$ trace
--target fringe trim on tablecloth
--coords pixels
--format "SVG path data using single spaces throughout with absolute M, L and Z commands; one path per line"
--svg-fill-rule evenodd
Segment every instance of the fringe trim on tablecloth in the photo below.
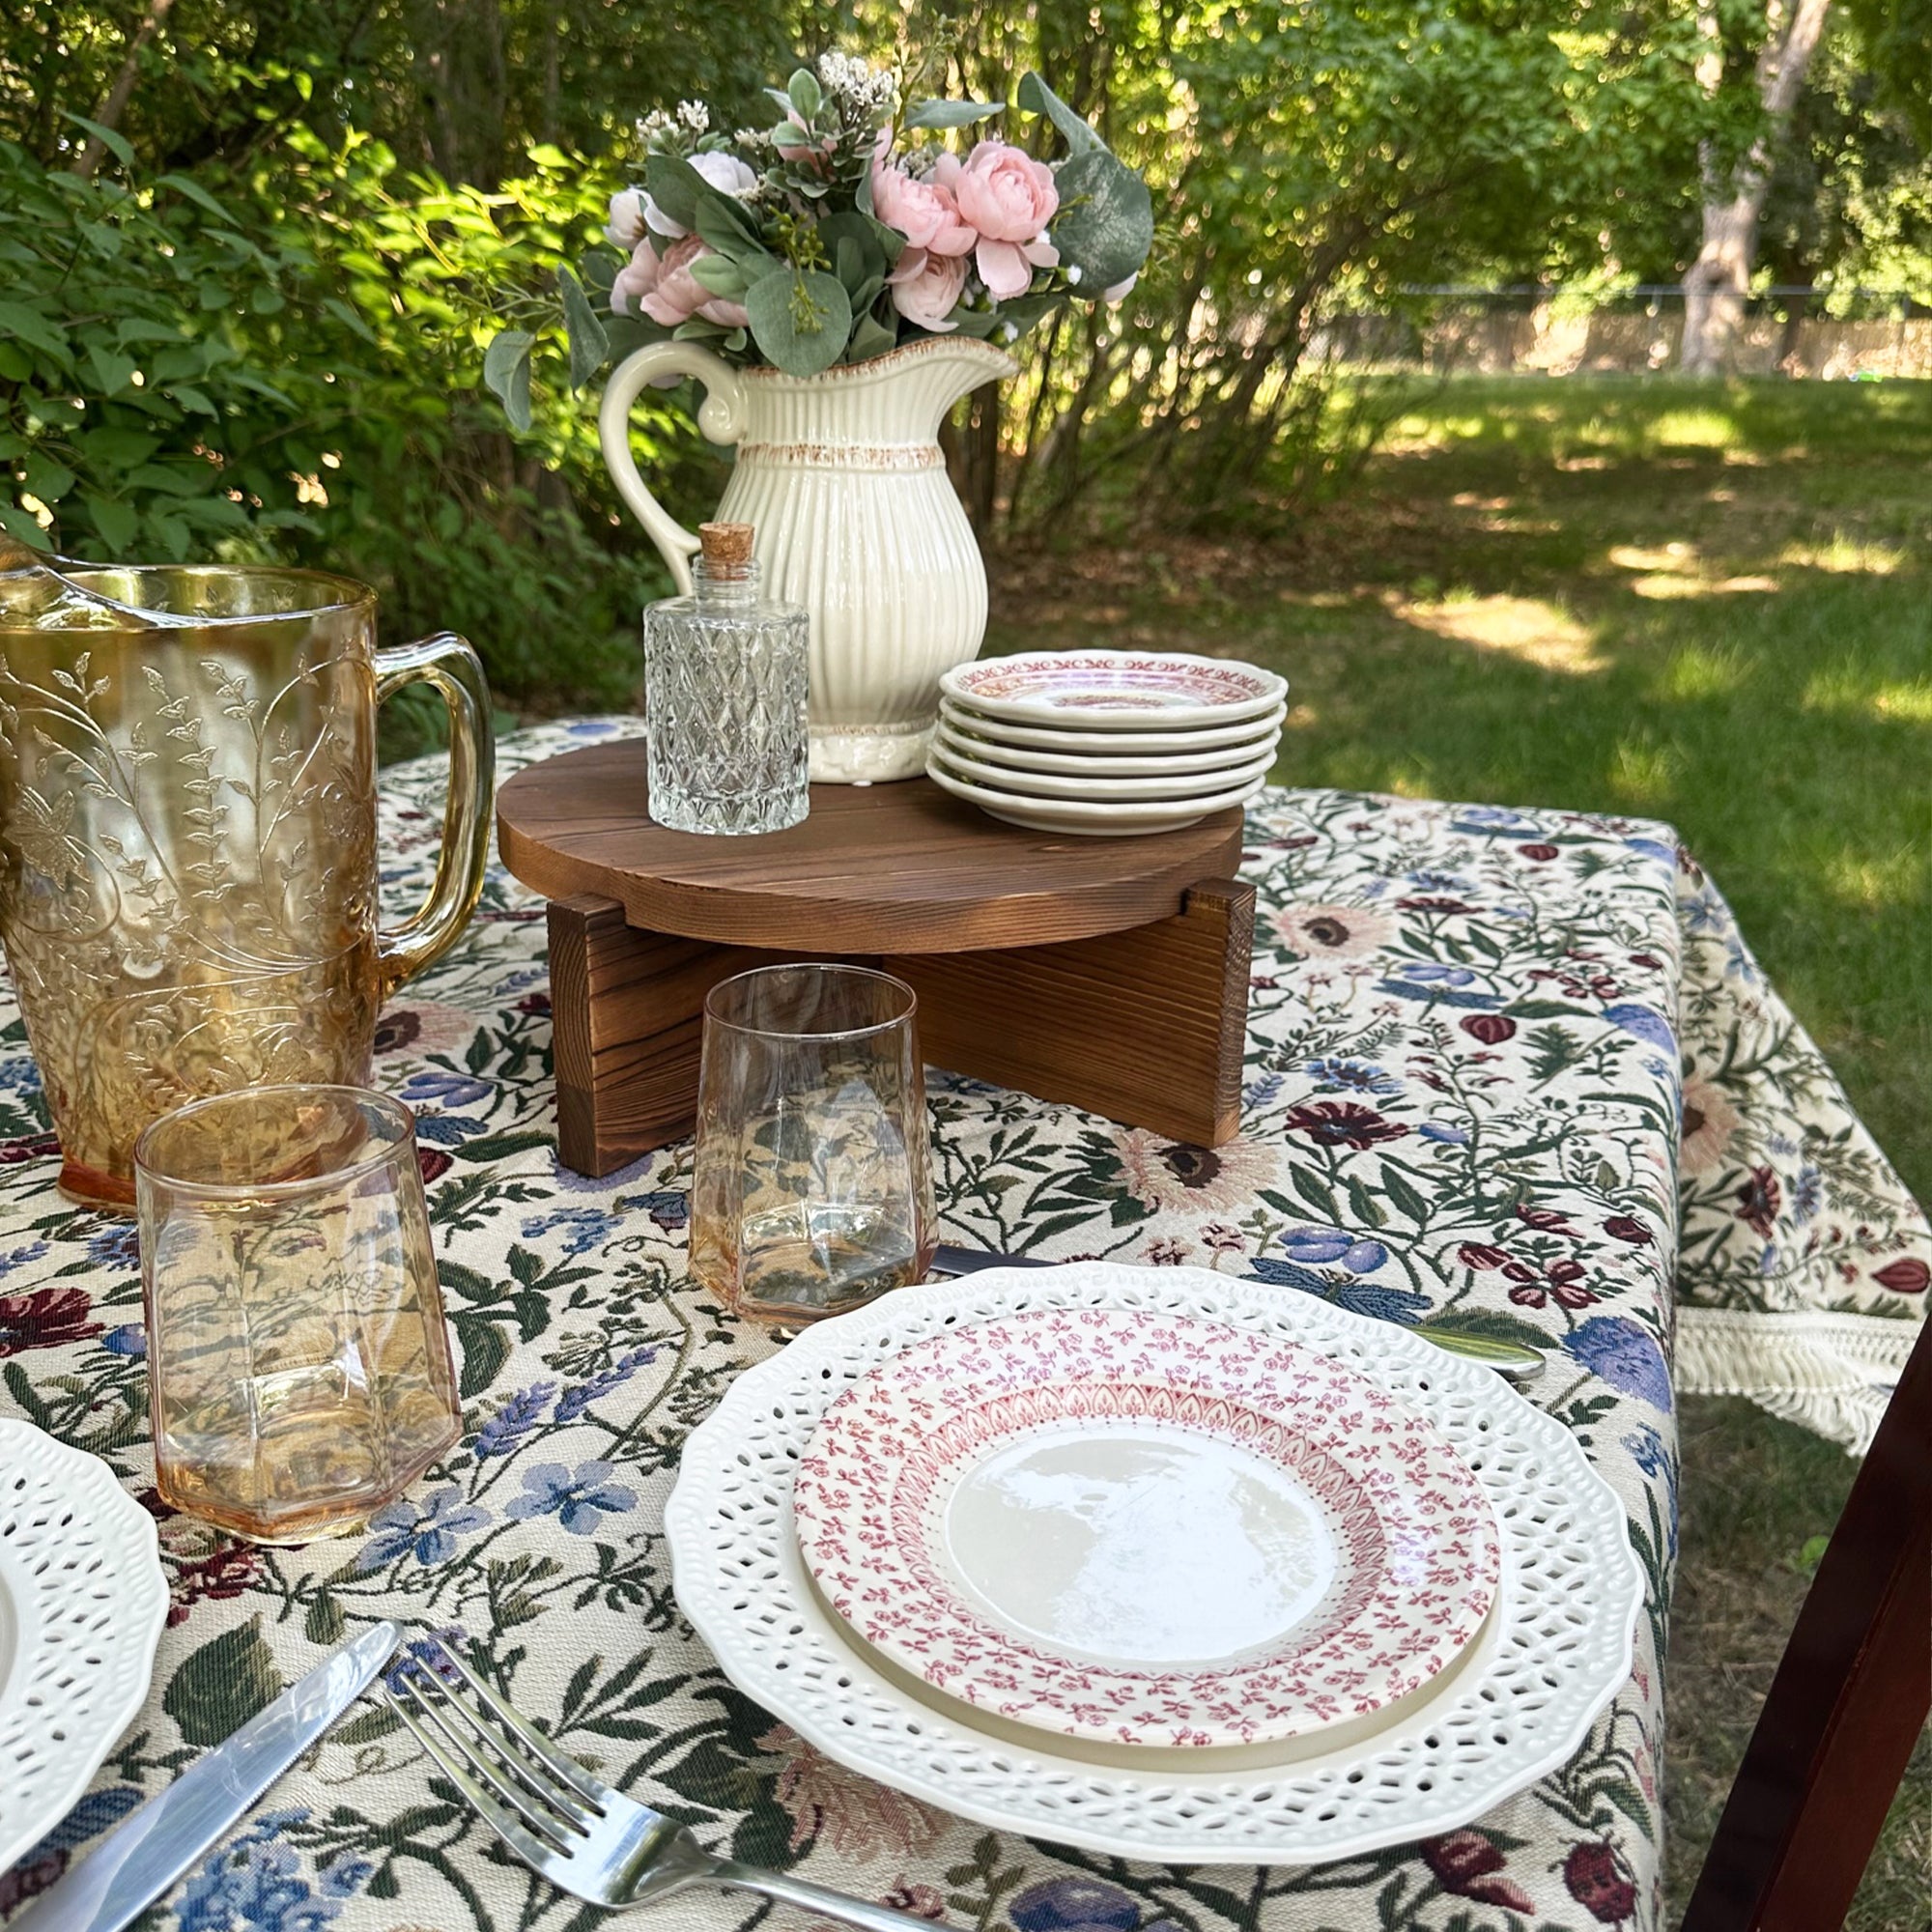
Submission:
M 1867 1316 L 1819 1312 L 1759 1313 L 1679 1307 L 1673 1382 L 1680 1393 L 1744 1395 L 1771 1412 L 1842 1444 L 1854 1456 L 1864 1455 L 1920 1330 L 1917 1321 Z

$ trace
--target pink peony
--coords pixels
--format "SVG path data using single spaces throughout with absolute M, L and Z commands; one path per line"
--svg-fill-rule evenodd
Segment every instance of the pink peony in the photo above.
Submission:
M 611 306 L 618 314 L 641 313 L 672 329 L 695 315 L 727 328 L 747 327 L 750 317 L 742 305 L 713 295 L 689 272 L 692 263 L 712 251 L 698 237 L 687 236 L 675 242 L 661 259 L 647 237 L 637 245 L 631 261 L 613 279 Z
M 947 319 L 963 295 L 967 266 L 963 254 L 951 255 L 908 246 L 890 278 L 894 304 L 899 314 L 918 326 L 936 333 L 952 331 L 957 325 Z
M 922 250 L 947 257 L 962 257 L 972 252 L 980 237 L 961 217 L 953 194 L 948 188 L 911 177 L 901 169 L 885 166 L 882 159 L 874 159 L 872 179 L 873 212 L 880 221 L 906 236 L 909 252 Z
M 1053 171 L 1008 143 L 982 139 L 963 163 L 951 155 L 942 156 L 935 171 L 935 183 L 952 192 L 961 217 L 980 234 L 975 259 L 981 279 L 996 299 L 1020 296 L 1031 286 L 1033 268 L 1057 266 L 1060 256 L 1044 233 L 1059 205 Z

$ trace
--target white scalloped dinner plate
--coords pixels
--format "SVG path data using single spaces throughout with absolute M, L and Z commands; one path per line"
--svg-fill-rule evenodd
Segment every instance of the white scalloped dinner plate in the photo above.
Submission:
M 68 1813 L 145 1700 L 169 1599 L 153 1518 L 124 1489 L 105 1463 L 22 1421 L 0 1417 L 0 1872 L 22 1858 Z
M 939 1807 L 994 1827 L 1122 1857 L 1179 1863 L 1317 1862 L 1457 1830 L 1565 1763 L 1628 1678 L 1644 1586 L 1621 1505 L 1569 1433 L 1477 1364 L 1456 1359 L 1396 1325 L 1360 1318 L 1298 1293 L 1186 1268 L 1141 1269 L 1089 1262 L 1043 1269 L 998 1270 L 890 1294 L 867 1308 L 809 1329 L 775 1358 L 744 1372 L 685 1446 L 666 1520 L 678 1602 L 730 1681 L 831 1758 Z M 1195 1750 L 1080 1744 L 1030 1731 L 936 1692 L 853 1635 L 815 1592 L 798 1539 L 791 1501 L 795 1472 L 824 1414 L 865 1374 L 932 1337 L 1037 1309 L 1106 1309 L 1188 1317 L 1274 1336 L 1351 1368 L 1430 1420 L 1476 1475 L 1498 1524 L 1502 1554 L 1499 1597 L 1479 1636 L 1425 1690 L 1313 1752 L 1309 1742 Z
M 1102 740 L 1094 752 L 1070 753 L 1035 751 L 963 729 L 951 716 L 942 716 L 935 737 L 935 745 L 960 759 L 972 759 L 996 767 L 1009 777 L 1015 773 L 1045 774 L 1082 778 L 1143 778 L 1232 770 L 1256 760 L 1273 761 L 1282 735 L 1278 725 L 1226 747 L 1118 755 L 1113 748 L 1123 746 L 1123 740 Z
M 1494 1519 L 1478 1480 L 1436 1428 L 1343 1362 L 1250 1328 L 1141 1311 L 1049 1309 L 947 1331 L 912 1346 L 851 1385 L 821 1420 L 799 1465 L 792 1495 L 798 1539 L 820 1597 L 868 1644 L 937 1690 L 1012 1722 L 1108 1745 L 1203 1749 L 1306 1739 L 1387 1710 L 1435 1679 L 1478 1634 L 1495 1599 L 1501 1557 Z
M 1257 717 L 1276 707 L 1287 692 L 1286 680 L 1274 672 L 1245 663 L 1192 654 L 1094 649 L 1026 653 L 976 661 L 942 673 L 941 693 L 988 717 L 1031 724 L 1064 725 L 1071 722 L 1117 730 L 1169 730 L 1195 724 L 1223 725 Z

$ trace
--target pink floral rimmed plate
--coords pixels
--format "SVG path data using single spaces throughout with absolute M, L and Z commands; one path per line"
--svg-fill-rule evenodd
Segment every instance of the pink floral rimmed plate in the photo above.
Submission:
M 1096 1309 L 1029 1312 L 921 1342 L 861 1378 L 823 1416 L 799 1465 L 792 1501 L 802 1556 L 826 1605 L 866 1643 L 937 1690 L 1017 1724 L 1111 1745 L 1213 1747 L 1302 1739 L 1385 1710 L 1433 1682 L 1476 1635 L 1496 1598 L 1502 1557 L 1496 1522 L 1476 1476 L 1435 1425 L 1333 1358 L 1267 1335 L 1188 1317 Z
M 1061 725 L 1075 723 L 1105 728 L 1167 730 L 1193 724 L 1227 724 L 1271 711 L 1286 694 L 1287 682 L 1276 673 L 1239 662 L 1183 654 L 1092 650 L 1030 653 L 980 661 L 945 672 L 940 680 L 942 692 L 964 707 L 995 719 Z

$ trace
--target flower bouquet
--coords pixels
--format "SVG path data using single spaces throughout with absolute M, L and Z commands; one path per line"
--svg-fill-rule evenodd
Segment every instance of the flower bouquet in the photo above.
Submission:
M 591 380 L 611 356 L 663 338 L 702 342 L 729 362 L 803 377 L 885 355 L 912 341 L 952 333 L 1006 345 L 1067 298 L 1117 300 L 1131 287 L 1152 244 L 1152 211 L 1147 186 L 1036 73 L 1021 77 L 1012 111 L 1000 102 L 924 99 L 905 102 L 903 74 L 833 51 L 773 90 L 774 125 L 721 133 L 706 103 L 692 100 L 642 119 L 643 179 L 611 197 L 607 248 L 557 275 L 574 388 Z M 520 427 L 528 422 L 530 329 L 511 327 L 491 345 L 484 377 Z M 1047 120 L 1065 145 L 1062 157 L 1044 161 L 998 137 L 964 142 L 961 131 L 1010 112 Z

